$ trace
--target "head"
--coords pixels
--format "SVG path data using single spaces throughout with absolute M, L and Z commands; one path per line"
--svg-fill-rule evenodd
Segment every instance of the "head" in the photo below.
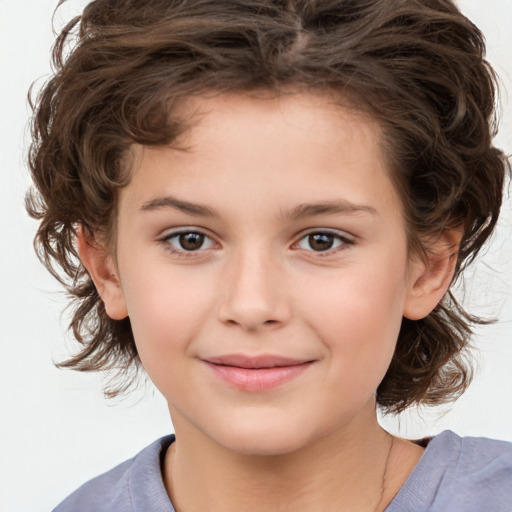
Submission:
M 341 119 L 372 126 L 373 156 L 381 160 L 381 170 L 398 201 L 409 270 L 419 269 L 418 279 L 436 272 L 437 266 L 446 268 L 439 296 L 428 308 L 410 309 L 399 321 L 388 367 L 376 389 L 377 403 L 387 411 L 401 411 L 413 403 L 435 404 L 458 396 L 469 383 L 470 370 L 464 357 L 475 318 L 466 313 L 448 290 L 493 231 L 500 208 L 506 163 L 503 154 L 492 146 L 495 78 L 484 58 L 484 42 L 479 30 L 447 0 L 381 1 L 228 1 L 224 2 L 153 0 L 147 2 L 95 0 L 63 30 L 54 49 L 55 73 L 40 93 L 35 108 L 30 164 L 36 189 L 28 198 L 29 212 L 41 221 L 35 244 L 44 262 L 74 298 L 73 332 L 81 347 L 78 353 L 62 365 L 84 371 L 116 370 L 113 395 L 129 382 L 141 364 L 129 313 L 110 311 L 76 250 L 94 246 L 96 255 L 113 261 L 112 273 L 117 273 L 123 206 L 153 150 L 193 154 L 198 132 L 230 97 L 237 113 L 251 112 L 243 97 L 252 105 L 281 105 L 292 116 L 291 98 L 299 99 L 313 111 L 326 113 L 325 106 L 331 104 Z

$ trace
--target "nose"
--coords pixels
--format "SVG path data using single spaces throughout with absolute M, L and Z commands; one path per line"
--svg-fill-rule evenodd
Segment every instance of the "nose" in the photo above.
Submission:
M 287 293 L 283 270 L 272 258 L 267 251 L 260 251 L 252 250 L 239 255 L 226 263 L 227 267 L 224 281 L 221 285 L 224 289 L 219 307 L 219 319 L 224 323 L 242 328 L 247 331 L 252 332 L 264 329 L 272 329 L 286 324 L 290 317 L 290 305 L 286 299 Z

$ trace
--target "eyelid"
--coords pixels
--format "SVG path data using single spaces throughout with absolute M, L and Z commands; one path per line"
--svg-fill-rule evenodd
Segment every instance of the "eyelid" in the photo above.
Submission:
M 166 245 L 166 250 L 170 251 L 173 254 L 187 257 L 188 256 L 196 256 L 214 247 L 220 247 L 220 245 L 210 233 L 208 230 L 195 226 L 181 226 L 181 227 L 168 230 L 164 232 L 164 234 L 158 237 L 157 241 L 162 244 Z M 212 243 L 212 247 L 203 248 L 191 251 L 186 250 L 173 247 L 169 241 L 174 238 L 186 233 L 197 233 L 202 235 Z
M 169 238 L 185 233 L 199 233 L 212 238 L 212 236 L 207 229 L 196 226 L 190 225 L 192 226 L 181 226 L 173 228 L 169 228 L 162 230 L 162 234 L 158 236 L 160 240 Z
M 342 242 L 340 246 L 322 251 L 317 251 L 298 248 L 298 250 L 303 250 L 315 254 L 319 256 L 324 255 L 329 255 L 344 249 L 355 243 L 355 237 L 349 235 L 345 232 L 331 228 L 311 228 L 301 233 L 292 246 L 292 248 L 297 247 L 299 243 L 307 237 L 314 234 L 325 234 L 333 236 Z
M 165 231 L 163 235 L 158 237 L 157 241 L 165 245 L 167 250 L 174 254 L 185 257 L 190 256 L 197 256 L 214 247 L 218 248 L 222 246 L 208 230 L 197 226 L 182 226 Z M 346 232 L 331 228 L 311 228 L 300 233 L 292 245 L 292 249 L 301 250 L 315 254 L 318 256 L 329 255 L 345 249 L 349 246 L 355 243 L 354 236 L 347 234 Z M 190 251 L 173 247 L 168 241 L 185 233 L 198 233 L 202 235 L 211 242 L 213 246 Z M 313 234 L 325 234 L 333 236 L 342 242 L 340 246 L 322 251 L 309 250 L 298 247 L 298 244 L 304 239 Z
M 326 233 L 348 239 L 352 240 L 356 237 L 350 234 L 346 231 L 341 229 L 324 227 L 320 226 L 321 227 L 315 227 L 306 229 L 300 233 L 300 238 L 311 234 L 322 233 Z

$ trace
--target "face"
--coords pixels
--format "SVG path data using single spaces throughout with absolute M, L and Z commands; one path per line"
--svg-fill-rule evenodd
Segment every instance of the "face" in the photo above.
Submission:
M 408 262 L 406 235 L 400 200 L 390 180 L 380 146 L 379 127 L 370 120 L 334 104 L 331 98 L 310 93 L 267 98 L 234 95 L 188 99 L 181 107 L 181 114 L 193 116 L 197 123 L 178 141 L 180 148 L 134 148 L 133 180 L 120 194 L 116 272 L 120 280 L 119 297 L 107 304 L 112 317 L 129 315 L 139 355 L 150 378 L 167 399 L 177 433 L 191 431 L 218 445 L 245 453 L 272 454 L 290 452 L 326 435 L 363 427 L 374 416 L 375 392 L 389 365 L 415 277 Z

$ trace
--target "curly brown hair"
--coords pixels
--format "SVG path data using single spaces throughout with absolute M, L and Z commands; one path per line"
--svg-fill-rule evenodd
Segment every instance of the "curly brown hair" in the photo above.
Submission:
M 183 97 L 210 91 L 243 93 L 261 89 L 278 94 L 287 87 L 335 90 L 378 121 L 382 129 L 387 162 L 403 203 L 411 251 L 428 252 L 425 242 L 453 227 L 464 229 L 454 279 L 475 257 L 495 227 L 501 205 L 507 161 L 502 152 L 493 147 L 496 76 L 484 57 L 485 48 L 483 34 L 448 0 L 112 0 L 94 0 L 60 32 L 53 50 L 54 73 L 35 101 L 29 161 L 35 187 L 26 197 L 29 215 L 41 221 L 34 244 L 41 260 L 73 297 L 74 312 L 70 326 L 81 347 L 77 354 L 59 365 L 83 371 L 111 370 L 119 377 L 106 392 L 113 396 L 132 381 L 131 369 L 141 367 L 128 318 L 119 322 L 109 318 L 91 279 L 78 257 L 75 243 L 78 227 L 89 237 L 115 241 L 118 191 L 130 181 L 130 171 L 124 159 L 133 143 L 149 146 L 169 145 L 186 127 L 173 113 L 173 105 Z M 484 321 L 466 313 L 449 291 L 430 315 L 416 322 L 404 318 L 392 363 L 377 392 L 377 403 L 387 411 L 398 412 L 415 403 L 433 404 L 456 398 L 468 385 L 471 373 L 466 354 L 473 324 Z

